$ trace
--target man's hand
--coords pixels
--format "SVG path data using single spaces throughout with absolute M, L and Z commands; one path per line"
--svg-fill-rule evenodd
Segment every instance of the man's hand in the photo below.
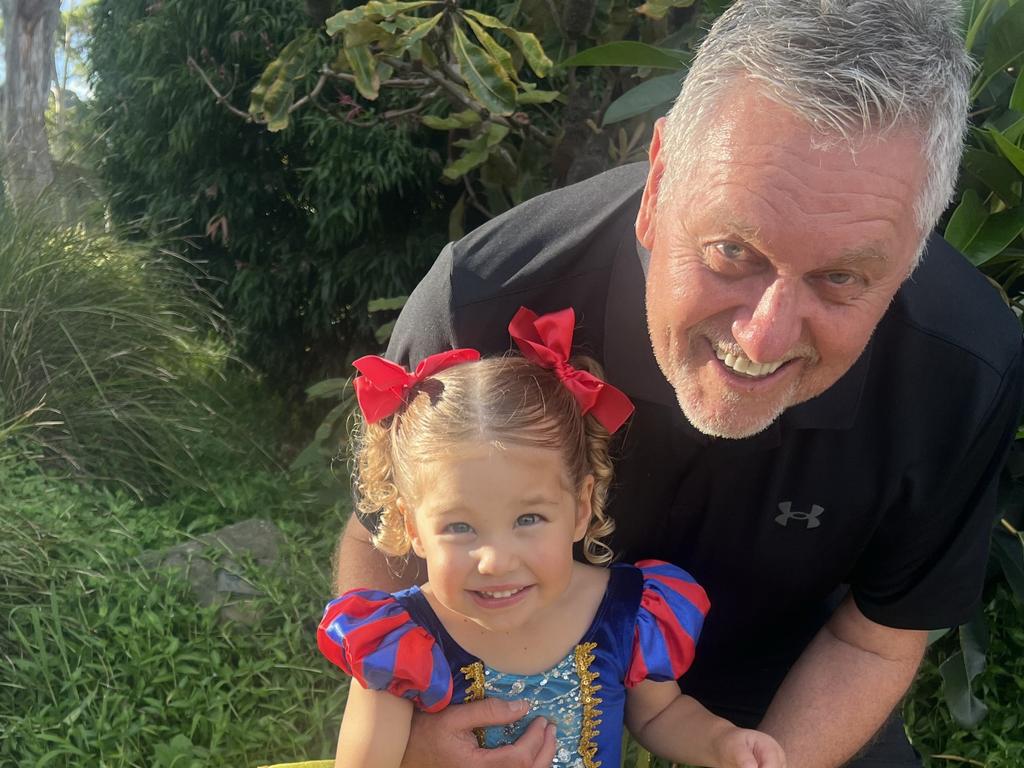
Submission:
M 720 768 L 786 768 L 786 758 L 781 746 L 770 736 L 760 731 L 732 727 L 715 740 L 714 749 L 717 759 L 716 765 Z
M 476 702 L 450 706 L 436 714 L 415 713 L 402 768 L 444 768 L 478 766 L 489 768 L 550 768 L 556 750 L 555 727 L 542 717 L 535 718 L 515 744 L 493 749 L 479 748 L 474 728 L 513 723 L 528 714 L 528 703 L 521 701 L 512 702 L 491 698 Z

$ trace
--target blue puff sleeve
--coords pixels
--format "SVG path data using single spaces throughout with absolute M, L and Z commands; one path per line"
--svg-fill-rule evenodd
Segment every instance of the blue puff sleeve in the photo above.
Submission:
M 635 626 L 632 655 L 625 681 L 626 687 L 632 687 L 646 679 L 657 681 L 675 680 L 682 676 L 693 662 L 695 646 L 710 604 L 705 592 L 687 572 L 673 565 L 659 560 L 645 560 L 636 563 L 644 578 L 642 595 Z
M 332 662 L 354 677 L 367 689 L 383 690 L 411 700 L 423 711 L 435 712 L 447 706 L 452 698 L 453 684 L 450 668 L 438 644 L 430 633 L 414 621 L 401 603 L 390 593 L 374 590 L 351 590 L 328 604 L 317 632 L 317 642 L 322 653 Z

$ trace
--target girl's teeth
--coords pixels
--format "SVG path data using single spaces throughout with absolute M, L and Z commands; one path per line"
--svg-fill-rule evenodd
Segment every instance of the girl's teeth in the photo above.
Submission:
M 493 592 L 481 591 L 484 596 L 491 598 L 498 598 L 498 599 L 510 597 L 520 591 L 518 588 L 513 590 L 509 590 L 497 592 Z

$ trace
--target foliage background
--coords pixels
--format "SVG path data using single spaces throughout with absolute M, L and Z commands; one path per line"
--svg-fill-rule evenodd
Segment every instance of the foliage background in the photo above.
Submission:
M 388 63 L 384 39 L 367 27 L 425 18 L 441 6 L 375 3 L 376 15 L 328 34 L 326 19 L 360 4 L 327 0 L 90 0 L 90 12 L 65 20 L 74 65 L 89 68 L 91 93 L 80 101 L 58 90 L 50 120 L 60 195 L 40 227 L 21 212 L 0 211 L 5 242 L 0 272 L 0 490 L 0 764 L 146 766 L 245 765 L 331 755 L 346 683 L 315 652 L 314 623 L 330 587 L 331 547 L 347 513 L 342 480 L 324 471 L 334 493 L 324 497 L 315 477 L 279 469 L 309 435 L 296 426 L 297 393 L 378 342 L 401 300 L 370 302 L 407 293 L 446 240 L 534 194 L 643 157 L 652 122 L 663 111 L 700 36 L 728 0 L 481 0 L 457 5 L 495 18 L 491 48 L 462 14 L 443 18 L 429 44 Z M 908 729 L 930 768 L 961 763 L 1002 768 L 1023 762 L 1019 703 L 1024 697 L 1024 569 L 999 558 L 992 563 L 982 615 L 966 629 L 938 639 L 905 706 Z M 943 222 L 944 233 L 997 282 L 1011 304 L 1021 308 L 1024 153 L 1024 1 L 965 0 L 967 41 L 980 62 L 971 134 L 956 205 Z M 253 516 L 277 522 L 288 541 L 281 568 L 271 573 L 247 566 L 243 575 L 262 591 L 258 621 L 251 626 L 221 625 L 212 611 L 198 608 L 179 578 L 138 568 L 139 555 Z M 461 99 L 436 80 L 397 88 L 393 80 L 423 80 L 422 66 L 443 60 L 457 27 L 483 52 L 484 85 L 508 78 L 515 103 L 487 110 L 458 71 L 441 73 Z M 1018 446 L 1004 481 L 997 551 L 1020 553 L 1024 466 Z M 335 455 L 348 395 L 342 379 L 311 387 L 312 396 L 341 399 L 306 464 Z M 260 80 L 274 87 L 288 124 L 273 131 L 245 111 Z M 356 80 L 351 26 L 367 36 L 382 83 L 377 93 Z M 76 326 L 77 354 L 53 318 L 75 306 L 91 307 L 95 323 Z M 538 73 L 524 57 L 516 34 L 532 34 L 557 66 Z M 62 371 L 63 390 L 28 372 Z M 970 730 L 953 719 L 948 704 L 975 719 Z M 314 97 L 288 112 L 320 83 L 324 65 L 333 70 Z M 135 423 L 123 413 L 145 414 L 155 401 L 164 408 Z M 628 765 L 644 766 L 648 756 L 632 750 Z
M 372 338 L 364 307 L 368 298 L 398 293 L 426 269 L 444 240 L 445 193 L 435 183 L 441 168 L 434 135 L 414 127 L 336 119 L 318 110 L 304 111 L 285 132 L 271 133 L 226 111 L 187 62 L 191 56 L 226 91 L 242 99 L 277 51 L 297 31 L 312 31 L 315 20 L 294 0 L 234 0 L 212 3 L 201 0 L 99 0 L 94 8 L 90 58 L 96 131 L 101 138 L 91 155 L 109 195 L 109 212 L 116 222 L 136 225 L 153 237 L 176 238 L 215 280 L 211 286 L 236 326 L 241 356 L 269 375 L 271 383 L 286 388 L 343 365 L 346 350 Z M 338 103 L 350 98 L 346 87 L 332 85 L 324 100 Z

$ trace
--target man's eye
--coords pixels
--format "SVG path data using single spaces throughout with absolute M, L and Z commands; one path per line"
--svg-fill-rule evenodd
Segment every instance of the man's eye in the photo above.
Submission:
M 443 530 L 444 533 L 456 535 L 473 533 L 473 528 L 469 524 L 462 522 L 454 522 L 456 523 L 451 523 L 445 526 Z
M 742 260 L 749 255 L 746 248 L 735 243 L 723 242 L 725 243 L 718 243 L 713 246 L 723 258 L 729 261 L 737 261 Z
M 853 274 L 842 272 L 830 272 L 825 275 L 826 280 L 830 285 L 837 286 L 846 286 L 851 284 L 856 280 Z
M 538 524 L 544 520 L 543 516 L 535 513 L 522 514 L 517 518 L 516 525 L 519 526 L 530 526 Z

